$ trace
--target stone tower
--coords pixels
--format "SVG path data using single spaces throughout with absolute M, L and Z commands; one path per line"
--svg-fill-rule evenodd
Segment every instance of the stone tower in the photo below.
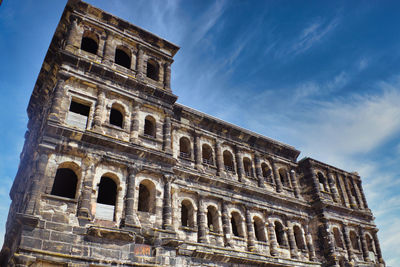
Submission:
M 384 266 L 373 216 L 367 204 L 359 175 L 345 171 L 310 158 L 296 161 L 300 152 L 292 147 L 220 120 L 176 103 L 177 98 L 170 89 L 170 67 L 179 48 L 170 42 L 84 2 L 68 1 L 48 50 L 27 109 L 29 121 L 19 167 L 10 195 L 12 201 L 7 222 L 5 240 L 0 256 L 2 266 L 291 266 Z

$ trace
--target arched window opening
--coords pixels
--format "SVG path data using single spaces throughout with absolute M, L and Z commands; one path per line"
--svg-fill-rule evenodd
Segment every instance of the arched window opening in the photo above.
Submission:
M 180 156 L 184 158 L 190 158 L 191 154 L 190 140 L 186 137 L 181 137 L 179 141 L 180 151 Z
M 303 233 L 299 226 L 295 225 L 293 228 L 294 238 L 295 236 L 295 241 L 297 248 L 302 250 L 305 249 L 305 244 L 303 236 Z
M 98 46 L 98 38 L 94 34 L 87 32 L 85 32 L 82 39 L 81 44 L 81 50 L 91 53 L 95 55 L 97 54 Z
M 237 237 L 244 237 L 244 235 L 242 227 L 242 219 L 240 215 L 237 212 L 233 212 L 231 215 L 231 220 L 232 234 Z
M 366 235 L 366 239 L 367 247 L 368 251 L 373 252 L 375 252 L 373 244 L 373 241 L 371 237 L 369 236 L 371 235 Z
M 279 176 L 282 184 L 287 187 L 290 187 L 290 181 L 289 183 L 288 175 L 286 169 L 282 168 L 280 168 L 278 172 L 279 172 Z
M 265 181 L 268 182 L 272 182 L 272 176 L 271 178 L 272 172 L 271 170 L 266 163 L 262 163 L 261 165 L 262 175 Z
M 284 229 L 281 223 L 277 221 L 275 223 L 275 231 L 277 242 L 279 246 L 286 246 L 285 238 L 285 234 Z
M 359 242 L 357 234 L 353 231 L 351 231 L 350 234 L 350 238 L 352 247 L 354 250 L 358 250 L 360 249 L 359 246 Z
M 231 153 L 229 151 L 225 150 L 223 153 L 223 157 L 224 165 L 226 171 L 234 172 L 234 166 L 233 157 Z
M 205 144 L 203 144 L 202 147 L 202 159 L 204 164 L 213 165 L 213 154 L 212 149 L 209 145 Z
M 131 59 L 130 57 L 124 50 L 117 48 L 115 52 L 115 63 L 126 68 L 130 69 L 131 63 Z
M 119 110 L 114 107 L 112 107 L 110 113 L 110 124 L 115 126 L 123 128 L 123 115 Z
M 148 60 L 147 63 L 147 77 L 153 80 L 158 81 L 159 79 L 159 69 L 158 65 L 155 61 L 151 60 Z
M 320 188 L 321 191 L 326 191 L 326 192 L 328 191 L 325 185 L 325 177 L 321 172 L 317 172 L 319 173 L 317 174 Z
M 145 212 L 150 212 L 150 192 L 148 188 L 143 184 L 140 184 L 139 187 L 139 198 L 138 207 L 138 211 Z
M 243 163 L 245 174 L 245 175 L 249 177 L 253 177 L 252 164 L 250 159 L 246 157 L 243 159 Z
M 266 238 L 265 229 L 264 225 L 265 225 L 261 219 L 257 217 L 255 217 L 254 220 L 254 228 L 255 236 L 257 241 L 265 242 L 267 241 Z
M 59 168 L 56 173 L 51 193 L 51 195 L 54 195 L 62 197 L 71 198 L 75 198 L 76 194 L 76 190 L 78 179 L 75 173 L 75 172 L 68 168 Z
M 343 243 L 339 229 L 335 227 L 334 229 L 333 227 L 333 232 L 336 245 L 336 247 L 343 248 L 344 248 Z
M 145 118 L 144 133 L 145 136 L 154 138 L 156 137 L 156 133 L 155 120 L 152 116 L 148 116 Z
M 114 217 L 116 201 L 117 191 L 117 186 L 113 179 L 109 178 L 110 177 L 103 176 L 100 181 L 98 189 L 97 205 L 96 210 L 96 218 L 108 220 L 112 221 L 115 219 Z
M 218 216 L 216 208 L 212 206 L 209 206 L 207 209 L 207 225 L 210 232 L 218 232 Z
M 192 203 L 188 200 L 184 200 L 182 201 L 181 210 L 181 225 L 185 227 L 189 227 L 193 228 L 194 226 L 194 209 Z

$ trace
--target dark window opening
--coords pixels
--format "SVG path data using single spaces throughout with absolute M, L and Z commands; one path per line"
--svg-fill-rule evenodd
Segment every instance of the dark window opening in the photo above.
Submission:
M 75 173 L 75 172 L 70 169 L 66 168 L 59 168 L 56 173 L 51 193 L 51 195 L 54 195 L 62 197 L 71 198 L 75 198 L 76 192 L 77 183 L 78 179 Z
M 357 234 L 353 231 L 351 232 L 350 233 L 350 238 L 352 246 L 353 249 L 357 250 L 361 249 L 359 247 L 358 237 Z
M 323 174 L 319 172 L 318 173 L 318 180 L 321 192 L 322 191 L 328 191 L 325 185 L 325 178 Z
M 130 69 L 131 61 L 130 57 L 129 56 L 126 52 L 120 49 L 116 49 L 115 54 L 115 63 L 124 67 Z
M 368 251 L 373 252 L 374 252 L 373 242 L 372 238 L 368 235 L 366 237 L 367 247 Z
M 158 64 L 152 61 L 148 61 L 147 64 L 147 77 L 152 79 L 156 81 L 160 80 L 159 79 L 159 73 Z
M 337 228 L 334 228 L 333 231 L 334 235 L 334 239 L 337 247 L 342 248 L 344 248 L 340 232 L 339 231 Z
M 89 115 L 90 110 L 90 106 L 85 105 L 74 101 L 71 101 L 70 107 L 69 111 L 88 117 Z
M 140 184 L 139 189 L 139 196 L 138 211 L 147 212 L 151 211 L 150 210 L 150 192 L 146 186 L 142 184 Z
M 207 209 L 207 225 L 210 232 L 217 232 L 218 230 L 218 226 L 217 217 L 218 219 L 216 208 L 212 206 L 209 206 Z
M 284 231 L 282 224 L 278 222 L 275 222 L 275 231 L 277 242 L 280 246 L 285 246 L 285 242 Z
M 112 108 L 110 114 L 110 124 L 117 126 L 122 128 L 123 126 L 123 117 L 122 113 L 118 110 L 114 108 Z
M 210 230 L 210 231 L 214 231 L 213 222 L 213 217 L 209 209 L 207 212 L 207 225 Z
M 270 182 L 272 182 L 272 177 L 271 179 L 272 172 L 270 168 L 269 168 L 267 164 L 263 163 L 261 164 L 262 174 L 262 175 L 265 180 L 265 181 Z
M 204 164 L 213 165 L 213 157 L 212 148 L 208 145 L 204 144 L 202 147 L 202 159 Z
M 244 169 L 246 176 L 251 177 L 253 177 L 252 167 L 251 164 L 251 160 L 249 158 L 245 158 L 244 157 L 243 162 Z
M 98 47 L 98 43 L 96 41 L 89 37 L 83 37 L 81 43 L 81 50 L 83 50 L 85 51 L 96 55 L 97 53 Z
M 116 183 L 111 178 L 107 177 L 102 177 L 99 185 L 97 203 L 115 206 L 116 202 L 117 188 Z
M 290 186 L 287 173 L 286 170 L 287 169 L 282 169 L 284 168 L 280 169 L 279 170 L 279 174 L 281 182 L 284 186 L 288 187 Z
M 232 232 L 234 236 L 240 237 L 244 237 L 243 230 L 241 227 L 242 226 L 241 222 L 242 222 L 240 215 L 236 212 L 233 212 L 231 215 L 231 222 Z
M 191 153 L 190 152 L 190 142 L 188 138 L 184 137 L 183 137 L 179 139 L 180 151 L 180 156 L 184 158 L 190 158 Z
M 181 213 L 181 222 L 182 226 L 187 227 L 189 226 L 189 207 L 188 209 L 187 204 L 183 203 L 182 202 Z
M 154 138 L 156 134 L 155 133 L 155 123 L 154 119 L 150 116 L 147 116 L 145 119 L 144 131 L 144 135 Z
M 228 151 L 224 151 L 223 154 L 224 166 L 226 171 L 234 172 L 234 167 L 233 158 L 232 154 Z
M 261 219 L 257 218 L 255 218 L 254 221 L 254 229 L 256 240 L 259 241 L 266 242 L 266 238 L 265 234 L 264 225 Z
M 294 226 L 293 228 L 295 240 L 296 245 L 298 249 L 305 249 L 304 239 L 303 238 L 303 234 L 301 230 L 298 226 Z
M 239 237 L 239 233 L 237 228 L 237 224 L 235 219 L 233 216 L 231 219 L 232 231 L 233 235 Z

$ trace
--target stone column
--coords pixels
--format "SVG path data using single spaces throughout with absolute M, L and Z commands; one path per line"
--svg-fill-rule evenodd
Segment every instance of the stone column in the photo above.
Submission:
M 313 198 L 316 199 L 320 199 L 320 188 L 319 181 L 313 169 L 313 166 L 311 166 L 311 170 L 312 182 L 314 190 L 313 189 L 314 193 L 314 194 Z
M 337 260 L 335 254 L 335 249 L 333 237 L 330 230 L 330 225 L 327 219 L 323 217 L 322 221 L 324 230 L 325 238 L 324 247 L 325 245 L 325 250 L 327 253 L 330 262 L 336 266 L 336 262 Z
M 217 173 L 218 176 L 221 176 L 223 173 L 224 169 L 224 165 L 222 151 L 222 147 L 221 149 L 222 142 L 218 140 L 216 140 L 216 148 L 215 146 L 216 155 Z
M 345 244 L 348 254 L 349 261 L 352 261 L 353 257 L 354 259 L 354 254 L 352 248 L 351 242 L 350 240 L 349 231 L 347 225 L 343 224 L 343 230 L 342 230 L 345 243 Z
M 334 174 L 330 171 L 328 169 L 327 174 L 328 178 L 328 182 L 332 195 L 333 201 L 335 202 L 339 202 L 340 198 L 337 191 L 335 183 Z
M 359 205 L 360 210 L 361 209 L 365 209 L 364 208 L 362 197 L 358 187 L 357 183 L 354 179 L 353 177 L 351 180 L 351 182 L 353 187 L 356 194 L 357 201 Z
M 365 232 L 363 228 L 361 226 L 359 229 L 360 240 L 361 242 L 361 247 L 363 255 L 364 261 L 369 261 L 368 248 L 367 243 L 365 237 Z
M 26 214 L 32 215 L 36 214 L 36 210 L 37 202 L 40 196 L 40 182 L 43 178 L 45 175 L 45 173 L 48 162 L 49 156 L 45 153 L 41 153 L 38 158 L 36 162 L 36 170 L 32 178 L 32 188 L 29 196 L 29 200 L 26 209 Z
M 232 243 L 231 238 L 232 234 L 231 232 L 229 216 L 226 205 L 225 201 L 222 201 L 222 224 L 223 232 L 224 236 L 225 246 L 232 247 Z
M 138 50 L 137 65 L 136 70 L 137 68 L 137 78 L 140 80 L 144 79 L 145 75 L 144 70 L 144 54 L 143 47 L 140 45 L 138 45 Z
M 340 174 L 337 174 L 336 178 L 337 182 L 336 183 L 338 186 L 339 192 L 342 197 L 343 200 L 342 205 L 346 207 L 350 207 L 350 205 L 348 201 L 346 191 L 343 180 Z
M 137 102 L 133 109 L 133 111 L 131 117 L 131 123 L 130 142 L 132 143 L 136 143 L 138 142 L 139 132 L 139 112 L 140 106 Z
M 170 117 L 165 117 L 163 131 L 163 150 L 167 153 L 171 154 L 172 153 L 171 142 L 171 121 Z
M 139 227 L 140 223 L 137 216 L 134 212 L 134 208 L 135 192 L 136 177 L 137 173 L 141 170 L 141 166 L 131 166 L 133 167 L 129 167 L 128 171 L 127 186 L 127 190 L 125 200 L 125 216 L 124 225 L 127 226 Z
M 164 175 L 165 180 L 164 189 L 163 214 L 162 223 L 163 229 L 170 230 L 172 230 L 172 215 L 171 196 L 171 184 L 173 179 L 173 175 Z
M 310 261 L 314 261 L 316 260 L 315 249 L 313 243 L 312 236 L 309 229 L 308 225 L 305 225 L 306 237 L 306 241 L 309 254 L 309 257 Z
M 348 182 L 349 177 L 344 177 L 344 183 L 347 193 L 350 204 L 350 207 L 354 209 L 355 208 L 357 207 L 357 204 L 356 204 L 350 188 Z
M 268 237 L 270 244 L 270 253 L 272 257 L 278 256 L 277 243 L 277 242 L 274 225 L 273 222 L 269 222 L 268 225 Z
M 113 44 L 114 36 L 112 32 L 107 31 L 107 38 L 105 44 L 104 53 L 103 62 L 108 63 L 110 66 L 115 60 L 115 48 Z M 100 51 L 100 48 L 99 49 Z
M 164 89 L 169 90 L 171 90 L 170 86 L 171 76 L 171 64 L 170 62 L 166 62 L 164 65 Z
M 240 151 L 240 150 L 236 145 L 235 148 L 235 159 L 237 166 L 237 171 L 239 182 L 242 182 L 245 175 L 243 161 Z
M 300 197 L 300 194 L 297 181 L 295 170 L 292 169 L 290 172 L 290 176 L 292 187 L 293 188 L 295 197 L 298 198 Z
M 203 243 L 207 243 L 206 229 L 207 227 L 206 208 L 204 204 L 204 197 L 200 195 L 199 197 L 198 204 L 198 242 Z
M 375 242 L 375 247 L 379 263 L 381 263 L 381 266 L 384 266 L 385 264 L 385 263 L 382 256 L 379 240 L 377 236 L 377 229 L 373 234 L 374 244 Z
M 66 91 L 64 87 L 65 85 L 65 81 L 60 79 L 57 83 L 54 89 L 53 93 L 53 97 L 50 111 L 49 120 L 55 121 L 57 122 L 61 122 L 60 113 L 61 115 L 62 106 L 62 102 L 65 95 L 65 91 Z
M 288 235 L 288 239 L 289 243 L 290 251 L 291 258 L 297 259 L 298 258 L 297 251 L 297 245 L 295 241 L 295 238 L 292 225 L 290 222 L 287 222 L 287 226 L 288 232 L 287 230 Z
M 265 188 L 264 179 L 263 175 L 262 174 L 261 163 L 260 159 L 260 155 L 259 153 L 255 153 L 255 171 L 256 177 L 258 180 L 258 186 L 264 188 Z
M 251 216 L 250 210 L 245 207 L 244 208 L 246 211 L 246 218 L 245 216 L 246 221 L 248 242 L 248 250 L 250 251 L 254 251 L 255 249 L 255 235 L 253 222 Z
M 276 191 L 279 193 L 282 192 L 283 189 L 281 188 L 283 187 L 282 184 L 277 167 L 274 161 L 275 160 L 271 160 L 271 163 L 273 171 L 274 179 L 276 187 Z
M 201 144 L 200 141 L 200 134 L 196 133 L 195 132 L 194 139 L 194 149 L 195 163 L 196 169 L 201 170 L 203 169 L 202 162 Z
M 369 208 L 367 203 L 365 195 L 363 189 L 362 185 L 362 181 L 360 179 L 358 182 L 358 187 L 360 191 L 361 196 L 364 206 L 365 209 L 368 209 Z
M 102 116 L 105 104 L 105 91 L 100 88 L 98 88 L 97 97 L 97 102 L 95 107 L 94 116 L 94 129 L 98 129 L 101 128 L 102 120 Z
M 86 166 L 86 168 L 83 173 L 82 176 L 82 189 L 81 200 L 78 211 L 78 217 L 83 219 L 90 220 L 92 219 L 91 206 L 91 201 L 93 186 L 93 181 L 97 164 L 97 162 L 92 162 L 93 158 L 89 157 L 86 156 L 84 160 L 84 166 Z
M 72 15 L 70 19 L 71 21 L 71 22 L 69 26 L 68 39 L 67 37 L 66 45 L 65 49 L 70 52 L 74 52 L 74 48 L 79 49 L 80 46 L 79 45 L 80 36 L 78 28 L 78 22 L 76 17 L 72 17 Z

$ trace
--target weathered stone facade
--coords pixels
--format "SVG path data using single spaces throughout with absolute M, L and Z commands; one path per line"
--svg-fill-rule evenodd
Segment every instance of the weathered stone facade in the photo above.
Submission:
M 178 104 L 170 86 L 171 64 L 178 47 L 140 28 L 81 1 L 69 1 L 50 45 L 28 107 L 29 123 L 19 169 L 10 193 L 12 201 L 1 259 L 2 266 L 211 266 L 384 266 L 373 216 L 367 204 L 359 176 L 309 158 L 297 161 L 299 150 Z

